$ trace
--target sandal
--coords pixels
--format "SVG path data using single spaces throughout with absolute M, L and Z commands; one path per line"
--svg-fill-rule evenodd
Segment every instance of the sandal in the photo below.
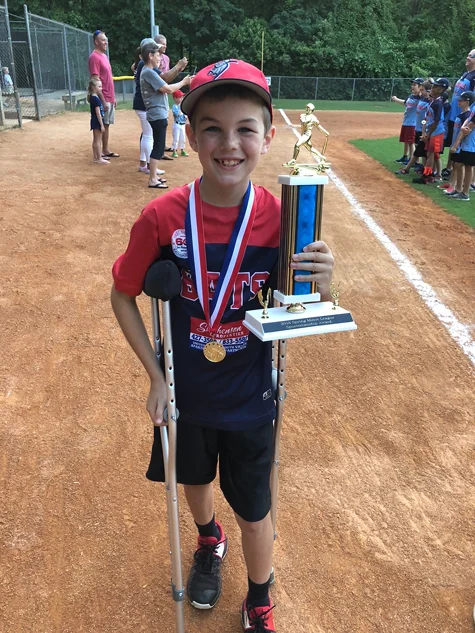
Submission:
M 173 158 L 164 154 L 161 158 L 160 160 L 166 160 L 170 161 L 174 160 Z
M 116 153 L 112 152 L 110 152 L 106 154 L 103 154 L 101 155 L 105 158 L 116 158 L 120 157 L 120 155 Z
M 168 185 L 160 181 L 154 185 L 148 185 L 148 188 L 167 189 L 168 189 Z

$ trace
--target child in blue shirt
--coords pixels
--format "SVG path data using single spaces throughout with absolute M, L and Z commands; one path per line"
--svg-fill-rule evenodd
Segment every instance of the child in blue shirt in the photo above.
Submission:
M 404 153 L 402 157 L 394 162 L 405 164 L 406 166 L 414 152 L 416 116 L 416 108 L 419 101 L 420 93 L 420 88 L 424 80 L 421 78 L 417 78 L 411 81 L 411 94 L 404 100 L 394 96 L 390 99 L 406 107 L 403 117 L 399 141 L 404 144 Z
M 93 152 L 93 162 L 101 164 L 109 164 L 109 162 L 106 158 L 102 156 L 102 136 L 105 130 L 103 122 L 104 112 L 102 103 L 97 93 L 102 91 L 102 83 L 100 79 L 96 78 L 92 78 L 89 82 L 87 99 L 90 105 L 90 111 L 91 115 L 90 124 L 90 128 L 93 132 L 92 150 Z
M 442 77 L 433 82 L 430 94 L 431 100 L 427 110 L 425 122 L 423 125 L 421 140 L 425 142 L 425 148 L 427 152 L 427 158 L 425 167 L 421 176 L 413 179 L 413 182 L 419 184 L 426 184 L 434 182 L 434 168 L 440 168 L 440 152 L 442 151 L 444 142 L 444 112 L 443 103 L 441 97 L 442 93 L 448 89 L 449 83 L 446 78 Z
M 420 94 L 416 109 L 415 138 L 415 149 L 413 155 L 408 164 L 397 171 L 395 173 L 399 175 L 406 175 L 410 173 L 410 168 L 414 166 L 414 170 L 423 169 L 427 155 L 425 147 L 425 142 L 421 140 L 423 125 L 430 102 L 429 96 L 432 85 L 429 81 L 425 81 L 420 87 Z M 422 164 L 418 162 L 420 157 L 422 160 Z
M 448 198 L 460 201 L 470 201 L 469 195 L 470 187 L 473 177 L 473 169 L 475 165 L 475 129 L 471 126 L 464 126 L 464 123 L 469 120 L 471 116 L 470 107 L 475 101 L 475 94 L 471 91 L 466 91 L 461 94 L 458 99 L 458 104 L 461 110 L 454 123 L 454 140 L 451 149 L 451 156 L 454 166 L 455 176 L 454 191 L 447 194 Z
M 178 157 L 178 149 L 181 150 L 180 155 L 186 158 L 189 154 L 185 151 L 185 140 L 186 136 L 185 131 L 185 127 L 187 120 L 187 116 L 181 112 L 181 103 L 185 94 L 180 90 L 173 92 L 172 96 L 175 104 L 172 107 L 172 112 L 174 119 L 172 130 L 172 151 L 173 149 L 172 157 L 174 158 Z

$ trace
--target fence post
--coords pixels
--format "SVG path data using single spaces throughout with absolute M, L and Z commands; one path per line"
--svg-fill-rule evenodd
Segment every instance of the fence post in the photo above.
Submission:
M 125 94 L 126 96 L 125 87 L 125 80 L 121 80 L 122 88 L 123 103 L 125 103 Z
M 70 106 L 71 111 L 75 109 L 73 106 L 72 96 L 71 83 L 69 60 L 67 40 L 66 30 L 66 26 L 64 24 L 63 29 L 63 39 L 65 55 L 66 70 L 67 82 L 67 86 L 69 94 Z
M 352 95 L 351 100 L 354 101 L 355 88 L 356 82 L 356 78 L 354 78 L 353 81 Z
M 1 88 L 0 90 L 0 126 L 4 126 L 5 124 L 5 117 L 3 99 L 1 93 Z M 0 69 L 1 67 L 1 57 L 0 59 Z
M 14 85 L 14 91 L 17 114 L 18 121 L 21 128 L 22 126 L 22 116 L 21 105 L 18 91 L 18 87 L 13 47 L 11 33 L 8 10 L 8 4 L 7 0 L 4 0 L 5 15 L 6 21 L 7 36 L 10 55 L 11 59 L 12 73 L 12 77 Z
M 392 79 L 391 92 L 390 97 L 390 101 L 393 95 L 394 90 L 395 80 L 393 77 Z
M 34 33 L 35 37 L 36 53 L 36 57 L 38 65 L 39 77 L 40 87 L 41 93 L 43 96 L 44 92 L 43 81 L 41 65 L 40 57 L 40 53 L 38 44 L 37 29 L 35 24 L 33 24 Z
M 319 79 L 320 78 L 316 77 L 315 88 L 315 94 L 314 99 L 317 100 L 318 88 Z
M 280 99 L 281 80 L 281 78 L 279 75 L 278 88 L 278 93 L 277 98 Z
M 32 77 L 32 84 L 34 101 L 36 112 L 36 117 L 39 122 L 41 116 L 40 113 L 36 76 L 33 57 L 33 51 L 31 38 L 30 23 L 29 19 L 28 8 L 26 4 L 24 6 L 24 13 L 26 29 L 27 37 L 28 49 L 30 57 Z

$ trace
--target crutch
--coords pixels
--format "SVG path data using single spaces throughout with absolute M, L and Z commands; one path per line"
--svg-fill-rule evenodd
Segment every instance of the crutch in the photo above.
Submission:
M 169 300 L 179 294 L 181 284 L 179 270 L 172 261 L 157 261 L 148 270 L 144 284 L 144 291 L 151 299 L 154 350 L 156 354 L 157 360 L 160 364 L 163 356 L 167 395 L 167 408 L 164 416 L 168 423 L 167 426 L 160 427 L 160 431 L 164 463 L 171 567 L 171 585 L 172 597 L 175 603 L 176 633 L 185 633 L 184 614 L 184 604 L 185 592 L 183 581 L 180 540 L 178 498 L 176 471 L 177 422 L 179 413 L 176 406 L 174 380 L 173 347 L 171 332 L 170 307 Z M 159 312 L 159 299 L 162 303 L 164 339 L 162 348 Z
M 280 445 L 284 406 L 284 402 L 286 397 L 285 384 L 286 354 L 286 347 L 287 341 L 281 339 L 272 343 L 272 362 L 273 360 L 272 376 L 274 396 L 276 403 L 276 415 L 274 423 L 273 450 L 273 458 L 270 481 L 271 497 L 271 519 L 273 528 L 274 540 L 277 538 L 276 523 L 277 506 L 278 484 L 278 475 L 280 459 Z M 270 579 L 271 585 L 275 580 L 275 575 L 274 568 L 272 568 Z

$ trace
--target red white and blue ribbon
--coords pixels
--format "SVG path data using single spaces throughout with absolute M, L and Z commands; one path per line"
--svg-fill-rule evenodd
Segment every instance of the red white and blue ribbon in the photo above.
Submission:
M 191 189 L 186 213 L 185 226 L 189 265 L 196 289 L 211 335 L 215 333 L 219 326 L 240 269 L 253 226 L 256 213 L 255 192 L 251 182 L 249 182 L 231 237 L 213 297 L 210 303 L 207 269 L 206 247 L 202 207 L 200 193 L 200 179 L 196 179 Z

